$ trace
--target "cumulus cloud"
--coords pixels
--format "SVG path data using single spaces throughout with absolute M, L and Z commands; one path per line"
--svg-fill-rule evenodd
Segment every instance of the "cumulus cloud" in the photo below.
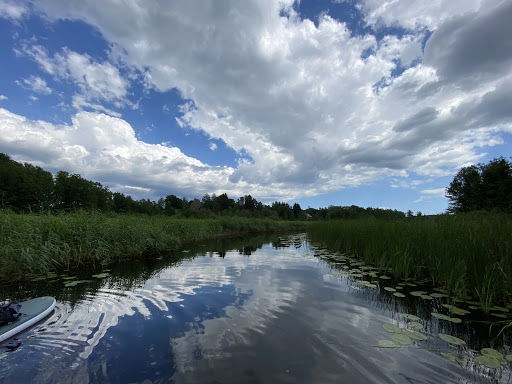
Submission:
M 2 94 L 0 94 L 0 101 L 3 101 L 8 99 L 8 97 Z
M 36 93 L 47 95 L 53 93 L 52 89 L 48 86 L 46 81 L 40 77 L 33 75 L 29 77 L 16 82 L 19 85 Z
M 52 56 L 43 46 L 37 45 L 29 45 L 25 43 L 19 53 L 27 55 L 35 60 L 45 72 L 57 79 L 71 81 L 78 87 L 79 91 L 73 98 L 73 106 L 78 109 L 86 107 L 106 112 L 110 110 L 105 107 L 101 107 L 98 103 L 105 102 L 111 103 L 116 107 L 121 107 L 128 104 L 127 96 L 128 96 L 129 81 L 123 77 L 117 68 L 109 62 L 96 62 L 89 55 L 78 53 L 66 48 Z M 36 79 L 40 82 L 45 80 L 32 76 L 30 80 Z M 29 86 L 30 81 L 25 80 L 24 83 Z
M 479 147 L 500 143 L 499 132 L 510 131 L 511 116 L 509 110 L 511 65 L 508 45 L 510 3 L 485 0 L 446 0 L 430 1 L 363 0 L 361 7 L 368 24 L 395 25 L 410 29 L 404 36 L 388 36 L 380 40 L 371 35 L 354 36 L 344 24 L 324 14 L 317 23 L 298 17 L 293 8 L 294 0 L 213 1 L 176 1 L 119 7 L 115 0 L 105 0 L 99 8 L 96 1 L 43 0 L 33 4 L 53 20 L 66 19 L 81 20 L 96 27 L 112 45 L 124 64 L 144 74 L 146 83 L 162 93 L 176 87 L 188 102 L 180 108 L 179 125 L 201 131 L 249 157 L 239 161 L 239 167 L 209 174 L 222 180 L 211 185 L 234 186 L 252 186 L 267 195 L 282 194 L 309 195 L 360 184 L 382 176 L 406 176 L 411 171 L 427 176 L 439 176 L 452 173 L 454 168 L 480 158 Z M 90 57 L 67 50 L 52 56 L 36 45 L 30 52 L 46 72 L 73 79 L 81 88 L 85 102 L 121 101 L 126 95 L 128 85 L 111 63 L 97 63 Z M 425 29 L 433 33 L 423 52 Z M 404 71 L 395 74 L 398 62 Z M 484 49 L 484 58 L 474 53 Z M 476 49 L 471 48 L 471 41 L 479 43 Z
M 438 198 L 444 198 L 446 193 L 446 189 L 444 188 L 436 188 L 434 189 L 429 189 L 421 190 L 420 192 L 421 196 L 416 200 L 414 201 L 417 203 Z
M 114 190 L 134 194 L 157 197 L 170 193 L 191 197 L 213 192 L 218 194 L 229 190 L 237 196 L 252 191 L 266 199 L 281 198 L 291 198 L 293 192 L 281 184 L 264 189 L 257 185 L 249 185 L 245 183 L 233 184 L 229 180 L 234 168 L 207 165 L 182 153 L 178 148 L 166 145 L 144 143 L 136 138 L 135 132 L 131 125 L 122 119 L 99 113 L 81 111 L 74 115 L 70 125 L 56 125 L 41 121 L 32 121 L 4 109 L 0 107 L 0 152 L 10 153 L 17 160 L 31 162 L 45 167 L 53 171 L 65 170 L 81 174 L 85 177 L 102 182 Z
M 16 21 L 20 19 L 28 13 L 28 9 L 25 5 L 18 2 L 11 1 L 7 0 L 0 0 L 0 17 L 5 18 Z

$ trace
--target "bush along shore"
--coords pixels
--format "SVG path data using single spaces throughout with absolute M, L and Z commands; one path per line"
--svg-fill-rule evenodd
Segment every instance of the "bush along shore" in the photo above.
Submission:
M 444 289 L 454 298 L 464 298 L 478 301 L 483 309 L 488 310 L 494 304 L 512 304 L 512 216 L 506 214 L 477 212 L 465 214 L 418 217 L 396 220 L 363 219 L 315 222 L 308 229 L 311 239 L 322 243 L 330 249 L 362 257 L 363 260 L 381 268 L 389 268 L 396 279 L 412 278 L 417 279 L 428 279 L 434 286 Z
M 33 214 L 18 214 L 0 211 L 0 281 L 9 282 L 29 279 L 47 274 L 53 271 L 78 269 L 82 265 L 105 265 L 122 260 L 128 260 L 147 255 L 176 250 L 187 244 L 220 236 L 239 235 L 253 233 L 304 230 L 306 223 L 296 221 L 280 221 L 265 219 L 226 217 L 211 219 L 180 219 L 163 216 L 106 214 L 82 212 L 55 215 Z

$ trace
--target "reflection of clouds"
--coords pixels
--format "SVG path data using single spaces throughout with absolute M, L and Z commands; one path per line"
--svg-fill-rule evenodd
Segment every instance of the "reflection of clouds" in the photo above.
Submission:
M 179 338 L 173 339 L 173 350 L 175 354 L 177 371 L 182 373 L 192 370 L 198 363 L 195 358 L 197 350 L 201 351 L 202 358 L 210 369 L 215 369 L 215 362 L 220 359 L 229 358 L 233 346 L 245 346 L 250 347 L 252 341 L 249 337 L 255 333 L 264 334 L 267 326 L 285 310 L 293 305 L 302 294 L 305 288 L 304 281 L 288 281 L 282 278 L 280 270 L 297 268 L 298 255 L 296 250 L 279 250 L 279 257 L 272 252 L 264 249 L 251 257 L 237 280 L 233 282 L 238 293 L 250 293 L 249 298 L 243 302 L 242 307 L 230 306 L 225 308 L 226 316 L 202 321 L 204 332 L 200 333 L 189 331 Z M 304 268 L 308 264 L 316 264 L 316 260 L 312 259 L 306 260 L 300 267 Z M 253 273 L 255 268 L 259 268 L 257 274 Z

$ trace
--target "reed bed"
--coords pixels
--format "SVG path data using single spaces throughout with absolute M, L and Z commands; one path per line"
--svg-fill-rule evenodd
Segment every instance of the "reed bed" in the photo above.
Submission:
M 81 212 L 56 215 L 16 214 L 9 212 L 0 212 L 0 280 L 6 282 L 24 279 L 28 276 L 43 275 L 54 270 L 74 270 L 85 264 L 97 264 L 106 265 L 114 261 L 134 259 L 141 256 L 179 249 L 184 244 L 208 239 L 221 235 L 265 232 L 304 229 L 304 222 L 285 222 L 266 219 L 252 219 L 232 217 L 225 217 L 213 219 L 177 219 L 166 216 L 120 215 Z
M 388 220 L 366 219 L 318 222 L 311 225 L 309 231 L 312 240 L 321 242 L 332 249 L 361 256 L 364 260 L 383 268 L 391 268 L 395 278 L 430 278 L 435 286 L 442 286 L 458 297 L 469 296 L 479 301 L 484 308 L 488 308 L 493 303 L 512 303 L 512 215 L 491 213 L 471 213 L 473 214 L 443 215 L 428 217 L 416 217 L 397 220 Z

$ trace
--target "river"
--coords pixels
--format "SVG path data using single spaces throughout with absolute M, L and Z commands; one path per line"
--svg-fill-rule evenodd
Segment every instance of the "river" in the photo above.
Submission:
M 431 317 L 431 312 L 441 311 L 444 298 L 424 299 L 409 294 L 418 284 L 392 281 L 387 274 L 352 258 L 328 251 L 318 244 L 311 244 L 303 234 L 219 240 L 176 253 L 136 262 L 124 262 L 104 270 L 84 270 L 75 279 L 71 276 L 51 276 L 46 280 L 4 289 L 1 298 L 21 299 L 50 294 L 58 299 L 58 304 L 53 315 L 16 338 L 0 345 L 0 383 L 7 383 L 377 383 L 507 383 L 511 381 L 511 362 L 493 370 L 474 362 L 480 348 L 492 346 L 506 354 L 512 342 L 508 330 L 499 333 L 496 327 L 489 333 L 489 324 L 469 315 L 459 324 Z M 383 348 L 378 344 L 383 340 L 396 340 L 393 325 L 408 330 L 415 315 L 415 330 L 425 336 L 405 341 L 400 348 Z M 456 336 L 468 344 L 459 346 L 440 338 L 439 333 Z

